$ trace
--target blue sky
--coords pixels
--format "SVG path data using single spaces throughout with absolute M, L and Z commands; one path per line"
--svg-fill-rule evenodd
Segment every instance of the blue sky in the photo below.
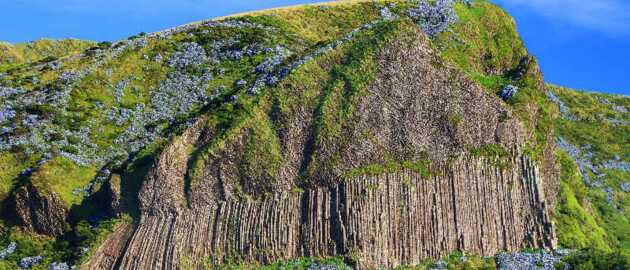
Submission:
M 630 94 L 630 0 L 495 0 L 515 17 L 519 30 L 530 52 L 538 58 L 547 81 L 568 87 L 618 93 Z M 0 11 L 0 40 L 16 43 L 45 37 L 54 38 L 65 38 L 70 37 L 100 41 L 121 39 L 142 31 L 151 32 L 199 20 L 251 10 L 304 3 L 319 2 L 310 0 L 161 0 L 5 0 Z

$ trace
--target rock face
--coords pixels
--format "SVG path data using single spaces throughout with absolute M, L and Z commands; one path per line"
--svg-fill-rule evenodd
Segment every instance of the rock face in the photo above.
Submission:
M 184 261 L 194 262 L 194 267 L 201 267 L 204 262 L 202 258 L 212 257 L 217 262 L 230 258 L 248 261 L 268 261 L 305 256 L 325 256 L 348 255 L 364 267 L 390 267 L 417 263 L 426 258 L 438 258 L 456 250 L 466 250 L 489 256 L 500 250 L 517 250 L 528 246 L 553 247 L 553 231 L 542 197 L 539 174 L 529 159 L 522 157 L 515 160 L 517 169 L 509 171 L 499 170 L 482 159 L 462 159 L 436 169 L 439 175 L 425 180 L 413 171 L 354 179 L 329 188 L 310 189 L 301 194 L 281 193 L 260 201 L 236 200 L 225 201 L 203 209 L 186 210 L 179 213 L 161 213 L 154 216 L 146 216 L 131 240 L 121 266 L 124 269 L 175 269 Z
M 116 174 L 112 174 L 107 182 L 106 190 L 108 197 L 108 203 L 109 211 L 112 216 L 115 216 L 122 212 L 123 208 L 121 190 L 121 180 L 120 175 Z
M 22 225 L 36 232 L 53 236 L 59 236 L 63 234 L 68 227 L 66 220 L 68 212 L 61 199 L 56 193 L 52 192 L 45 193 L 35 188 L 32 184 L 28 183 L 17 191 L 14 198 L 15 209 L 15 213 Z
M 93 254 L 87 262 L 82 265 L 80 269 L 90 270 L 91 269 L 99 269 L 103 270 L 108 269 L 117 269 L 116 264 L 123 252 L 130 237 L 133 232 L 133 225 L 123 222 L 115 228 L 115 230 L 111 233 L 107 239 Z
M 303 256 L 320 257 L 342 255 L 354 261 L 360 269 L 415 264 L 426 258 L 438 258 L 455 250 L 462 250 L 490 255 L 502 250 L 514 251 L 526 247 L 546 248 L 555 246 L 553 226 L 549 218 L 550 208 L 544 186 L 558 179 L 544 179 L 536 165 L 522 150 L 526 139 L 523 128 L 501 101 L 439 61 L 423 34 L 416 29 L 389 42 L 375 57 L 377 71 L 365 94 L 358 97 L 352 116 L 346 121 L 339 121 L 342 132 L 331 135 L 315 131 L 323 112 L 304 102 L 287 113 L 270 110 L 257 115 L 253 125 L 243 127 L 208 156 L 198 169 L 203 177 L 200 181 L 191 181 L 190 168 L 197 150 L 209 145 L 216 134 L 202 118 L 164 149 L 145 181 L 139 195 L 142 217 L 118 264 L 121 269 L 196 269 L 229 259 L 266 262 Z M 275 175 L 248 174 L 245 157 L 251 137 L 269 126 L 273 126 L 282 162 Z M 383 164 L 389 161 L 418 161 L 430 159 L 429 175 L 410 169 L 347 176 L 346 172 L 374 164 Z M 474 156 L 469 150 L 495 144 L 506 150 L 509 166 L 497 166 L 496 157 Z M 257 160 L 263 168 L 270 151 L 264 148 Z M 292 94 L 300 97 L 299 86 Z

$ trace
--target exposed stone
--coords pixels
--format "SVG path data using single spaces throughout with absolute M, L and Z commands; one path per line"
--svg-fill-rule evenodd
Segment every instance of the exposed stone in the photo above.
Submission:
M 125 222 L 119 224 L 101 245 L 92 253 L 90 257 L 80 268 L 86 270 L 98 269 L 101 270 L 113 270 L 118 269 L 116 263 L 121 257 L 127 244 L 127 243 L 133 232 L 133 225 Z
M 439 174 L 447 177 L 422 178 L 416 173 L 408 171 L 403 173 L 354 179 L 329 188 L 309 189 L 302 194 L 280 193 L 259 202 L 247 200 L 229 200 L 202 208 L 189 210 L 177 208 L 178 200 L 155 201 L 150 215 L 145 215 L 127 248 L 122 264 L 122 268 L 145 269 L 165 269 L 157 266 L 178 265 L 182 257 L 206 258 L 211 255 L 218 262 L 228 258 L 265 262 L 307 256 L 323 257 L 357 253 L 361 265 L 369 268 L 378 266 L 389 267 L 415 264 L 426 258 L 439 258 L 459 249 L 486 255 L 505 249 L 514 251 L 529 246 L 551 246 L 551 222 L 545 214 L 545 204 L 539 200 L 542 193 L 536 170 L 528 159 L 522 158 L 517 167 L 529 170 L 520 173 L 513 171 L 500 172 L 484 161 L 463 159 L 439 170 Z
M 15 208 L 16 215 L 24 226 L 36 232 L 53 236 L 59 236 L 63 234 L 68 227 L 66 220 L 68 212 L 59 196 L 54 191 L 44 191 L 36 189 L 30 182 L 18 189 L 14 196 Z
M 356 112 L 347 123 L 340 123 L 344 131 L 339 137 L 315 137 L 311 128 L 317 117 L 307 102 L 301 102 L 292 114 L 276 116 L 280 146 L 284 163 L 274 179 L 242 175 L 241 167 L 245 145 L 253 132 L 247 125 L 204 160 L 196 183 L 187 178 L 190 152 L 211 142 L 213 130 L 204 130 L 203 118 L 176 138 L 163 150 L 143 184 L 139 195 L 141 218 L 120 262 L 122 269 L 176 269 L 185 258 L 193 269 L 200 267 L 206 257 L 217 263 L 230 259 L 247 262 L 266 262 L 308 256 L 313 257 L 346 256 L 356 259 L 359 268 L 391 267 L 416 264 L 427 258 L 437 259 L 459 249 L 483 255 L 492 255 L 501 250 L 516 251 L 526 247 L 554 248 L 555 240 L 544 182 L 558 179 L 544 179 L 536 164 L 520 151 L 526 140 L 523 128 L 515 119 L 501 119 L 509 110 L 504 104 L 454 70 L 438 70 L 433 63 L 436 59 L 425 37 L 419 32 L 412 37 L 395 40 L 379 53 L 377 77 L 357 101 Z M 365 165 L 382 163 L 385 156 L 400 160 L 417 160 L 425 156 L 434 161 L 430 167 L 431 177 L 406 169 L 397 172 L 359 176 L 341 181 L 344 172 Z M 467 146 L 478 147 L 495 143 L 509 150 L 509 167 L 501 168 L 491 162 L 491 158 L 469 156 Z M 451 114 L 461 115 L 462 120 L 459 124 L 448 120 Z M 370 130 L 370 140 L 365 140 L 364 130 Z M 342 162 L 328 162 L 336 158 Z M 299 97 L 301 92 L 291 92 Z
M 112 174 L 107 182 L 107 192 L 109 201 L 110 213 L 114 215 L 117 215 L 123 211 L 122 199 L 121 188 L 121 180 L 120 175 L 116 174 Z

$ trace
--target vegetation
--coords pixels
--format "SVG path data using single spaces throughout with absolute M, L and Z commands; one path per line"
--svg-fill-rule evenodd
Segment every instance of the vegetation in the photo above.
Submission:
M 556 265 L 556 269 L 563 269 L 567 264 L 571 266 L 571 269 L 580 270 L 613 270 L 630 269 L 630 254 L 624 251 L 608 252 L 602 251 L 596 248 L 591 247 L 575 253 L 564 259 L 563 262 Z
M 384 45 L 401 36 L 413 33 L 418 26 L 406 17 L 411 13 L 431 37 L 431 43 L 444 60 L 499 99 L 502 89 L 512 89 L 504 101 L 532 134 L 527 151 L 541 164 L 547 148 L 557 136 L 576 148 L 578 152 L 557 151 L 557 159 L 561 169 L 560 193 L 555 218 L 560 244 L 565 247 L 585 250 L 565 260 L 579 269 L 610 269 L 627 266 L 627 255 L 630 248 L 630 196 L 620 188 L 629 179 L 630 147 L 630 101 L 627 97 L 579 92 L 544 84 L 535 59 L 529 56 L 516 30 L 515 23 L 504 11 L 485 0 L 470 3 L 443 1 L 421 1 L 432 9 L 429 15 L 413 1 L 361 1 L 349 3 L 333 3 L 251 13 L 176 31 L 158 39 L 142 33 L 120 42 L 59 41 L 43 40 L 25 44 L 0 44 L 0 201 L 4 202 L 20 187 L 29 183 L 44 194 L 55 192 L 72 213 L 72 231 L 57 239 L 28 232 L 12 225 L 1 225 L 0 248 L 17 242 L 17 251 L 0 262 L 0 269 L 15 269 L 21 257 L 43 255 L 42 269 L 53 262 L 81 263 L 117 224 L 138 218 L 137 193 L 156 156 L 167 142 L 189 125 L 191 120 L 204 115 L 211 141 L 203 147 L 191 149 L 187 188 L 194 187 L 204 179 L 204 166 L 238 139 L 245 151 L 237 167 L 244 179 L 236 184 L 243 194 L 263 195 L 271 190 L 284 163 L 278 134 L 300 109 L 316 112 L 313 144 L 323 144 L 333 140 L 340 141 L 354 114 L 357 103 L 375 77 L 377 67 L 375 56 Z M 127 217 L 91 221 L 99 209 L 91 199 L 110 176 L 120 181 Z M 410 170 L 426 179 L 431 177 L 430 160 L 387 160 L 342 172 L 345 179 Z M 266 266 L 225 264 L 218 269 L 305 269 L 314 264 L 347 267 L 339 257 L 325 260 L 304 258 Z M 495 269 L 494 259 L 455 253 L 444 260 L 448 269 Z M 498 167 L 509 166 L 509 151 L 496 143 L 469 149 L 470 156 L 492 159 Z M 315 161 L 316 153 L 311 153 L 302 179 L 310 179 L 318 169 L 334 167 L 341 155 L 334 151 L 328 158 Z M 462 121 L 463 115 L 448 115 L 449 123 L 455 126 Z M 442 21 L 427 21 L 426 16 L 449 15 L 444 17 Z M 415 267 L 402 269 L 426 269 L 433 264 L 429 262 Z M 382 8 L 387 6 L 389 15 L 384 19 Z M 67 57 L 84 52 L 83 57 Z M 42 104 L 39 99 L 53 102 Z
M 123 217 L 105 221 L 96 226 L 91 225 L 84 221 L 76 225 L 74 232 L 58 239 L 36 234 L 31 232 L 24 231 L 16 227 L 7 227 L 3 224 L 0 224 L 0 249 L 7 247 L 11 243 L 16 243 L 17 249 L 11 254 L 3 260 L 0 260 L 0 270 L 9 270 L 18 269 L 18 263 L 21 258 L 32 256 L 42 256 L 43 260 L 32 269 L 40 270 L 49 269 L 48 265 L 54 262 L 64 262 L 73 261 L 79 264 L 83 260 L 87 259 L 92 251 L 111 233 L 116 226 L 122 222 L 132 222 L 128 217 Z
M 560 198 L 556 216 L 558 234 L 561 245 L 572 248 L 592 248 L 598 252 L 586 252 L 585 254 L 609 253 L 613 251 L 624 253 L 630 252 L 630 239 L 627 233 L 630 229 L 630 206 L 627 192 L 622 191 L 621 186 L 630 179 L 630 160 L 627 154 L 630 150 L 628 144 L 630 99 L 623 96 L 600 94 L 576 91 L 549 85 L 550 94 L 563 112 L 561 117 L 556 120 L 556 134 L 563 140 L 559 147 L 565 148 L 558 155 L 561 167 L 561 187 Z
M 537 68 L 536 60 L 530 56 L 518 34 L 514 20 L 500 8 L 485 0 L 479 0 L 469 4 L 459 1 L 454 4 L 459 20 L 452 25 L 449 31 L 445 31 L 436 37 L 434 44 L 441 53 L 443 59 L 452 64 L 466 74 L 491 94 L 498 96 L 505 89 L 518 89 L 507 101 L 516 115 L 527 128 L 534 131 L 529 151 L 534 159 L 539 160 L 544 156 L 544 149 L 552 138 L 554 110 L 552 110 L 552 104 L 546 97 L 542 84 L 542 77 Z
M 577 248 L 595 247 L 601 250 L 609 250 L 611 249 L 606 238 L 605 230 L 598 225 L 597 216 L 592 214 L 592 207 L 587 196 L 588 191 L 581 178 L 578 172 L 575 163 L 566 153 L 559 151 L 558 158 L 561 168 L 561 184 L 560 195 L 555 217 L 556 221 L 558 238 L 560 243 L 568 247 Z
M 60 195 L 67 208 L 80 204 L 84 196 L 84 189 L 89 182 L 96 176 L 96 169 L 92 167 L 81 166 L 74 163 L 70 160 L 64 157 L 56 157 L 43 165 L 30 176 L 31 181 L 38 191 L 46 193 L 49 192 L 54 192 Z
M 504 147 L 498 144 L 488 144 L 477 148 L 473 148 L 469 150 L 471 156 L 476 157 L 483 157 L 491 161 L 491 163 L 500 168 L 506 168 L 511 165 L 511 161 L 509 158 L 509 154 L 508 150 Z
M 431 178 L 431 173 L 429 167 L 431 163 L 429 160 L 424 160 L 420 161 L 393 161 L 387 162 L 383 164 L 372 164 L 350 170 L 344 174 L 343 178 L 348 180 L 356 178 L 360 176 L 375 176 L 387 174 L 392 173 L 400 172 L 404 170 L 408 170 L 419 174 L 422 178 L 427 179 Z
M 0 72 L 2 72 L 5 68 L 22 64 L 27 64 L 46 59 L 49 61 L 55 58 L 59 58 L 80 53 L 94 45 L 94 42 L 74 39 L 54 40 L 46 39 L 39 40 L 27 43 L 18 43 L 14 45 L 6 43 L 0 43 Z
M 335 258 L 322 259 L 305 257 L 306 258 L 277 262 L 268 265 L 252 264 L 244 264 L 228 263 L 221 265 L 209 265 L 208 269 L 229 270 L 250 270 L 257 269 L 264 270 L 287 269 L 302 270 L 311 269 L 315 267 L 330 267 L 331 269 L 348 270 L 353 268 L 344 263 L 343 259 L 334 257 Z
M 214 265 L 208 262 L 207 269 L 238 270 L 260 269 L 264 270 L 287 269 L 340 269 L 352 269 L 351 264 L 347 262 L 344 258 L 336 257 L 325 259 L 305 257 L 299 259 L 275 262 L 267 265 L 253 264 L 246 264 L 228 263 L 220 265 Z M 413 266 L 396 267 L 395 270 L 428 270 L 435 266 L 440 265 L 449 270 L 493 270 L 497 268 L 493 257 L 484 257 L 473 254 L 458 252 L 453 253 L 438 261 L 434 261 L 428 260 L 420 264 Z
M 437 266 L 444 267 L 437 269 L 460 270 L 492 270 L 497 269 L 494 257 L 483 257 L 478 255 L 465 253 L 458 251 L 456 251 L 441 260 L 434 262 L 428 260 L 420 264 L 413 266 L 396 267 L 395 270 L 426 270 L 433 269 Z

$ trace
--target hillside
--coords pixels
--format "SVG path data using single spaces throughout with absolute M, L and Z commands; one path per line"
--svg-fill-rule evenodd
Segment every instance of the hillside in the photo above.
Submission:
M 0 72 L 14 67 L 18 65 L 34 63 L 40 61 L 50 62 L 55 59 L 80 53 L 96 44 L 95 42 L 73 39 L 56 40 L 46 39 L 42 39 L 33 42 L 12 44 L 6 43 L 0 43 Z
M 628 234 L 630 230 L 628 193 L 630 189 L 630 142 L 630 97 L 626 96 L 577 91 L 550 85 L 548 95 L 559 107 L 561 114 L 556 120 L 557 138 L 559 147 L 558 156 L 562 167 L 561 202 L 557 215 L 559 241 L 576 248 L 595 247 L 605 250 L 621 248 L 627 252 L 630 251 L 630 239 Z
M 64 41 L 43 45 L 7 46 L 0 55 L 0 182 L 1 213 L 0 268 L 64 269 L 71 264 L 83 269 L 179 269 L 279 267 L 284 264 L 305 267 L 328 264 L 369 269 L 415 266 L 419 270 L 442 258 L 450 268 L 509 269 L 526 259 L 552 268 L 563 259 L 570 264 L 622 265 L 629 251 L 628 178 L 630 104 L 627 97 L 579 92 L 545 84 L 535 58 L 529 55 L 516 31 L 514 20 L 494 4 L 481 0 L 420 4 L 404 1 L 348 1 L 268 10 L 195 23 L 112 43 Z M 570 257 L 561 248 L 574 249 Z

